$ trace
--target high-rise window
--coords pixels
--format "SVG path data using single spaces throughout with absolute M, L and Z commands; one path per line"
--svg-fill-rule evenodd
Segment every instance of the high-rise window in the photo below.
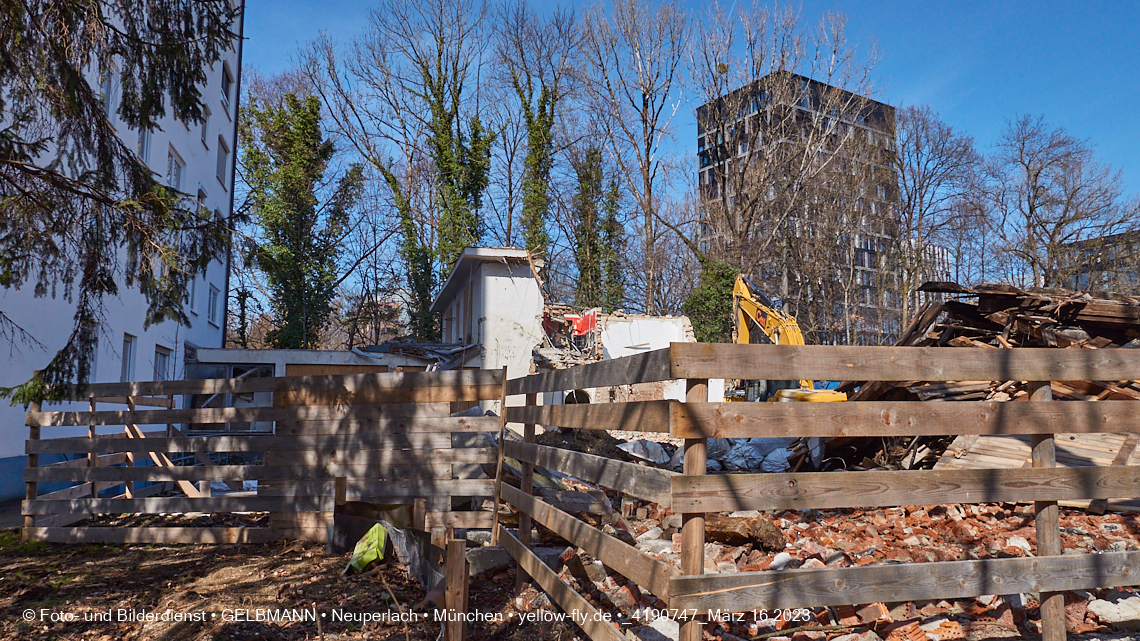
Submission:
M 226 110 L 229 111 L 230 98 L 233 82 L 233 77 L 230 71 L 227 63 L 223 63 L 221 78 L 221 97 L 222 103 Z
M 226 179 L 228 164 L 228 157 L 229 151 L 224 138 L 219 135 L 218 142 L 217 169 L 217 178 L 224 188 L 226 188 Z
M 172 350 L 162 346 L 156 346 L 154 358 L 154 380 L 158 381 L 170 379 L 170 375 L 172 360 Z
M 220 291 L 216 286 L 210 285 L 209 292 L 207 310 L 207 318 L 210 323 L 215 326 L 219 326 L 219 305 Z
M 177 191 L 181 191 L 182 178 L 185 164 L 172 147 L 168 153 L 167 181 L 167 185 Z
M 189 280 L 188 295 L 188 303 L 189 309 L 193 314 L 197 315 L 196 300 L 196 285 L 198 278 L 196 274 L 192 274 Z
M 137 146 L 136 150 L 138 156 L 143 163 L 149 164 L 149 156 L 151 133 L 144 125 L 139 131 Z
M 208 135 L 210 112 L 208 108 L 203 104 L 203 114 L 202 112 L 203 119 L 201 125 L 201 140 L 204 146 L 208 147 Z
M 134 364 L 136 351 L 137 339 L 134 335 L 124 334 L 122 353 L 122 362 L 120 382 L 128 382 L 132 380 L 134 376 Z

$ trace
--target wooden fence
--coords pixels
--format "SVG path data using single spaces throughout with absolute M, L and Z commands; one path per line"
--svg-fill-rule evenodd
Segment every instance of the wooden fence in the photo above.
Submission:
M 27 415 L 28 430 L 24 538 L 68 542 L 257 542 L 285 538 L 323 539 L 335 504 L 348 501 L 410 504 L 424 498 L 415 520 L 416 526 L 443 534 L 448 526 L 491 526 L 492 514 L 451 512 L 451 497 L 493 497 L 493 480 L 455 478 L 452 465 L 493 464 L 499 459 L 497 446 L 461 447 L 464 435 L 501 431 L 500 417 L 451 417 L 448 403 L 503 399 L 504 371 L 465 370 L 266 378 L 189 380 L 90 385 L 84 392 L 89 411 L 45 412 L 35 405 Z M 271 512 L 269 527 L 66 527 L 95 514 L 159 513 Z M 176 395 L 274 392 L 274 406 L 264 407 L 174 409 Z M 276 421 L 275 433 L 185 436 L 178 424 L 226 423 L 234 421 Z M 259 464 L 216 464 L 210 453 L 265 454 Z M 88 426 L 87 436 L 42 437 L 44 428 Z M 78 454 L 87 456 L 48 465 L 38 465 L 42 454 Z M 73 483 L 68 489 L 39 495 L 38 483 Z M 225 481 L 233 491 L 212 497 L 210 481 Z M 245 480 L 258 480 L 258 491 L 241 491 Z M 154 496 L 176 488 L 179 496 Z M 107 435 L 105 426 L 123 426 Z M 123 491 L 108 496 L 105 491 L 118 487 Z M 144 431 L 150 425 L 162 426 L 162 430 Z
M 624 639 L 614 627 L 595 621 L 594 608 L 537 559 L 527 546 L 532 518 L 667 603 L 670 610 L 697 615 L 681 625 L 681 641 L 698 641 L 706 613 L 967 597 L 1040 591 L 1044 637 L 1051 640 L 1065 638 L 1063 590 L 1140 584 L 1140 552 L 1062 555 L 1057 500 L 1140 497 L 1140 470 L 1127 467 L 1055 468 L 1054 432 L 1140 433 L 1140 410 L 1128 401 L 1050 402 L 1050 381 L 1111 381 L 1140 379 L 1140 352 L 1132 350 L 1056 349 L 963 349 L 900 347 L 781 346 L 674 343 L 669 349 L 507 381 L 507 394 L 527 394 L 527 406 L 507 408 L 507 420 L 525 424 L 524 443 L 505 443 L 504 454 L 525 463 L 521 487 L 501 486 L 501 499 L 522 513 L 517 535 L 498 525 L 495 533 L 502 544 L 563 609 L 585 611 L 585 631 L 594 639 Z M 1032 500 L 1036 502 L 1037 557 L 704 575 L 704 513 L 734 510 L 796 510 Z M 943 435 L 947 434 L 1033 434 L 1033 468 L 1012 470 L 951 470 L 705 475 L 707 438 Z M 901 381 L 1030 380 L 1030 402 L 985 402 L 709 403 L 707 393 L 708 378 Z M 682 515 L 681 569 L 657 560 L 532 496 L 533 468 L 535 464 L 666 506 Z M 581 429 L 612 429 L 664 433 L 684 440 L 684 469 L 680 474 L 534 444 L 534 424 Z M 673 379 L 687 380 L 686 401 L 536 406 L 537 393 Z

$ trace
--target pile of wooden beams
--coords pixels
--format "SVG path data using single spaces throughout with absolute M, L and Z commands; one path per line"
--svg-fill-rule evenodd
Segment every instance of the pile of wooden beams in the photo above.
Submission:
M 898 346 L 928 346 L 983 349 L 1012 349 L 1026 347 L 1085 349 L 1140 348 L 1140 298 L 1039 288 L 1023 290 L 1011 286 L 988 284 L 971 289 L 952 283 L 925 283 L 919 290 L 944 296 L 945 300 L 929 302 L 922 308 L 898 341 Z M 839 388 L 855 401 L 890 400 L 932 401 L 1028 401 L 1027 381 L 863 381 L 846 383 Z M 895 442 L 888 439 L 834 439 L 828 446 L 828 454 L 843 459 L 846 469 L 894 469 L 933 466 L 948 443 L 943 439 L 933 437 Z M 1140 381 L 1065 381 L 1051 383 L 1054 400 L 1140 400 Z

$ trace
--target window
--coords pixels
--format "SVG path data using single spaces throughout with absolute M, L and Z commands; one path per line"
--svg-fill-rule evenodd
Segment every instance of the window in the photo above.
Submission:
M 120 382 L 128 382 L 132 380 L 134 376 L 134 364 L 137 340 L 135 336 L 128 334 L 124 334 L 122 354 L 122 362 Z
M 144 163 L 149 164 L 149 154 L 151 134 L 149 130 L 144 126 L 142 126 L 139 131 L 137 146 L 136 150 L 139 158 Z
M 201 132 L 200 132 L 202 144 L 208 148 L 208 133 L 210 112 L 208 108 L 204 105 L 202 116 L 203 118 L 201 125 Z
M 209 289 L 207 312 L 207 318 L 210 324 L 215 326 L 219 326 L 219 298 L 220 290 L 212 284 Z
M 196 284 L 198 279 L 196 274 L 193 274 L 190 279 L 188 293 L 188 305 L 191 313 L 197 315 L 196 300 Z
M 154 380 L 158 381 L 169 380 L 172 361 L 172 350 L 162 346 L 156 346 L 154 358 Z
M 219 135 L 218 142 L 217 169 L 217 178 L 225 190 L 226 187 L 226 179 L 228 164 L 228 156 L 229 150 L 223 137 Z
M 229 111 L 230 95 L 233 83 L 233 78 L 228 66 L 228 63 L 224 63 L 222 68 L 221 81 L 221 97 L 222 103 L 226 110 Z
M 110 117 L 113 110 L 113 90 L 114 90 L 112 74 L 108 71 L 101 74 L 101 80 L 99 98 L 105 114 Z
M 196 203 L 197 207 L 197 212 L 201 218 L 206 218 L 208 215 L 208 210 L 206 206 L 206 200 L 207 196 L 203 187 L 200 185 L 198 186 Z
M 168 153 L 167 181 L 167 185 L 177 191 L 181 191 L 182 178 L 185 164 L 172 147 Z

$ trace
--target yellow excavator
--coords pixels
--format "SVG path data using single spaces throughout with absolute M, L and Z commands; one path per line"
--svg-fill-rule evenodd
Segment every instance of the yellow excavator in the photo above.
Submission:
M 733 291 L 733 343 L 741 344 L 805 345 L 803 335 L 795 319 L 780 309 L 778 305 L 741 273 L 736 280 Z M 846 394 L 829 390 L 815 390 L 813 381 L 805 380 L 796 381 L 760 380 L 741 380 L 734 389 L 726 389 L 725 400 L 766 401 L 778 402 L 789 401 L 826 402 L 846 400 Z

